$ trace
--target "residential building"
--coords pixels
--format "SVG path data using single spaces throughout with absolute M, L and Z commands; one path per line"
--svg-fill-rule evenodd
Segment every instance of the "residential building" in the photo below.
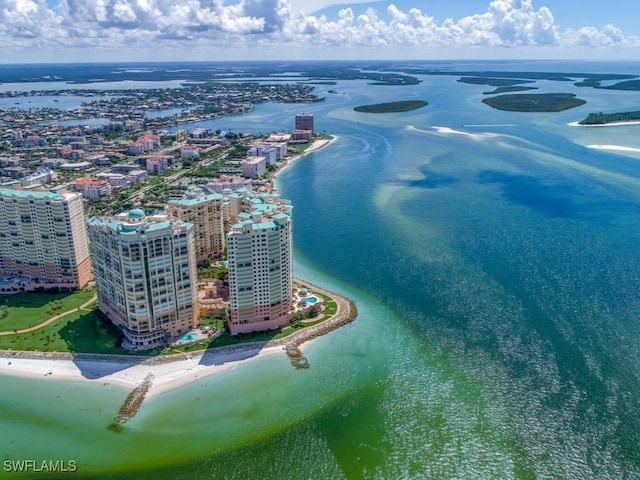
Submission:
M 234 191 L 241 188 L 252 189 L 253 180 L 242 177 L 231 175 L 221 175 L 217 178 L 211 179 L 206 185 L 207 190 L 222 194 L 226 190 Z
M 292 220 L 290 203 L 272 196 L 261 196 L 253 194 L 239 201 L 245 208 L 252 207 L 250 212 L 241 212 L 227 235 L 227 242 L 229 269 L 230 316 L 229 321 L 230 334 L 234 334 L 275 329 L 290 322 L 292 312 L 292 295 L 293 281 L 292 258 Z
M 141 154 L 145 152 L 145 148 L 144 143 L 140 142 L 131 142 L 127 147 L 127 154 L 130 155 L 137 155 Z
M 313 131 L 311 130 L 296 129 L 293 133 L 292 138 L 292 142 L 307 142 L 311 141 L 313 135 Z
M 295 117 L 295 130 L 310 130 L 313 134 L 314 126 L 314 118 L 313 114 L 309 113 L 298 113 Z
M 36 185 L 40 185 L 53 182 L 57 180 L 57 174 L 49 168 L 44 166 L 37 167 L 36 173 L 28 176 L 21 179 L 21 183 L 23 187 L 31 187 Z
M 93 168 L 92 162 L 73 162 L 71 163 L 66 163 L 59 165 L 59 169 L 66 172 L 80 171 L 84 171 Z
M 258 157 L 265 157 L 266 167 L 268 167 L 276 164 L 279 159 L 280 151 L 271 145 L 263 143 L 256 143 L 251 146 L 248 151 L 248 155 Z
M 112 191 L 112 187 L 108 180 L 91 177 L 84 177 L 76 180 L 75 183 L 75 189 L 83 192 L 84 197 L 90 200 L 98 200 L 103 197 L 110 195 Z
M 146 169 L 149 174 L 156 174 L 161 173 L 168 170 L 169 164 L 169 157 L 160 155 L 158 156 L 150 156 L 146 158 Z
M 166 209 L 169 218 L 178 219 L 194 224 L 196 262 L 200 262 L 223 254 L 225 246 L 225 236 L 223 210 L 223 195 L 216 193 L 206 194 L 201 188 L 191 186 L 188 190 L 184 198 L 177 200 L 169 200 Z
M 21 284 L 25 290 L 54 289 L 70 290 L 83 287 L 91 278 L 91 268 L 84 217 L 82 195 L 78 193 L 57 193 L 52 191 L 18 190 L 1 188 L 0 193 L 0 276 L 6 280 L 12 279 Z
M 254 179 L 260 178 L 266 171 L 266 161 L 265 157 L 249 157 L 241 162 L 242 168 L 242 174 L 247 177 Z
M 140 168 L 140 166 L 136 164 L 116 164 L 118 165 L 113 165 L 110 170 L 114 173 L 128 174 L 133 171 L 141 169 Z
M 148 349 L 162 344 L 196 327 L 199 313 L 197 297 L 197 281 L 194 229 L 192 224 L 169 219 L 165 216 L 148 216 L 140 209 L 135 209 L 114 217 L 90 218 L 87 223 L 98 298 L 98 307 L 124 334 L 123 347 L 131 349 Z
M 191 132 L 190 137 L 193 139 L 204 139 L 210 136 L 210 130 L 206 128 L 198 127 Z
M 199 157 L 200 153 L 200 149 L 198 146 L 191 144 L 186 144 L 181 147 L 181 158 L 182 160 L 190 158 L 195 158 Z
M 138 183 L 146 181 L 148 177 L 148 172 L 145 170 L 131 170 L 126 176 L 127 180 L 132 183 Z
M 121 187 L 125 187 L 129 186 L 130 182 L 126 175 L 122 174 L 107 172 L 103 172 L 96 174 L 96 178 L 101 179 L 108 181 L 111 186 L 116 188 Z

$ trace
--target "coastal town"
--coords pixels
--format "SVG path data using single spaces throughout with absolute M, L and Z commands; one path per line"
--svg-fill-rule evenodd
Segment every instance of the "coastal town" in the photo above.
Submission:
M 242 338 L 264 332 L 286 332 L 289 341 L 277 343 L 301 366 L 299 344 L 355 318 L 355 306 L 338 296 L 293 279 L 292 204 L 278 193 L 273 181 L 278 171 L 295 159 L 328 144 L 332 137 L 316 133 L 313 113 L 298 113 L 292 120 L 292 130 L 254 135 L 199 128 L 163 128 L 252 110 L 253 104 L 267 101 L 305 104 L 324 100 L 305 85 L 224 84 L 220 86 L 198 85 L 182 89 L 122 91 L 34 91 L 22 96 L 7 91 L 0 96 L 22 102 L 37 97 L 76 95 L 95 97 L 76 110 L 63 111 L 55 108 L 4 108 L 0 113 L 0 211 L 4 220 L 0 233 L 0 294 L 7 297 L 95 291 L 93 312 L 100 321 L 112 324 L 124 352 L 184 352 L 194 343 L 202 350 L 221 336 Z M 13 357 L 20 351 L 19 335 L 36 327 L 0 332 L 9 342 Z M 53 351 L 48 339 L 30 350 Z M 146 116 L 150 110 L 171 112 L 171 116 Z M 301 335 L 298 329 L 324 324 Z M 72 126 L 57 123 L 72 120 Z M 94 126 L 82 124 L 91 119 Z

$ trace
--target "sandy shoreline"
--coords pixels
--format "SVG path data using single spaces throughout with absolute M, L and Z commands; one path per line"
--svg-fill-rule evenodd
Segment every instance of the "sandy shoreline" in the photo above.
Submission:
M 274 173 L 270 180 L 272 190 L 276 190 L 277 176 L 281 172 L 294 162 L 299 159 L 309 154 L 319 150 L 329 145 L 340 138 L 338 136 L 334 136 L 330 139 L 325 139 L 315 140 L 310 147 L 300 154 L 293 157 L 287 160 L 282 164 L 279 167 Z
M 612 122 L 601 124 L 591 124 L 585 125 L 581 124 L 577 121 L 568 123 L 569 126 L 586 127 L 607 127 L 620 126 L 639 125 L 640 121 L 630 121 Z
M 173 390 L 201 379 L 274 354 L 288 355 L 292 357 L 291 353 L 302 355 L 301 345 L 344 325 L 354 320 L 357 313 L 355 305 L 344 297 L 296 278 L 314 290 L 332 297 L 337 302 L 337 311 L 331 318 L 317 325 L 300 330 L 284 338 L 267 342 L 246 343 L 208 349 L 208 350 L 156 357 L 135 357 L 114 355 L 5 351 L 0 351 L 0 375 L 5 375 L 37 379 L 41 381 L 72 381 L 87 382 L 105 386 L 114 385 L 129 389 L 133 389 L 142 383 L 149 374 L 153 375 L 153 383 L 146 396 L 149 397 Z
M 91 359 L 91 355 L 79 355 L 74 358 L 74 354 L 37 354 L 37 352 L 0 352 L 0 375 L 6 375 L 29 378 L 35 378 L 41 381 L 63 381 L 86 382 L 105 386 L 114 385 L 129 389 L 136 387 L 151 373 L 155 379 L 147 397 L 163 393 L 194 382 L 202 378 L 217 374 L 254 360 L 278 353 L 285 355 L 282 345 L 239 344 L 232 346 L 219 348 L 162 358 L 155 357 L 145 358 L 104 357 L 104 359 Z

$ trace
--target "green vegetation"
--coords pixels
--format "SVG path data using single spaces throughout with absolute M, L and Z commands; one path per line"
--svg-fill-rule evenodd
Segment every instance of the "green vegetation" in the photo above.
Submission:
M 265 342 L 286 337 L 299 330 L 316 325 L 337 313 L 337 303 L 328 296 L 315 292 L 314 295 L 323 298 L 324 309 L 318 319 L 312 322 L 303 320 L 318 316 L 318 306 L 313 307 L 310 313 L 301 315 L 293 325 L 276 330 L 243 334 L 233 336 L 228 333 L 223 319 L 215 318 L 208 319 L 205 324 L 215 328 L 221 334 L 215 338 L 178 346 L 170 346 L 136 352 L 132 352 L 121 347 L 122 333 L 93 306 L 83 310 L 73 310 L 94 296 L 94 290 L 76 292 L 70 295 L 58 295 L 30 293 L 13 297 L 15 305 L 0 306 L 0 324 L 13 316 L 13 328 L 4 330 L 14 331 L 41 323 L 52 317 L 46 310 L 54 308 L 54 314 L 70 311 L 70 313 L 37 330 L 0 336 L 0 349 L 5 350 L 110 354 L 140 356 L 168 355 L 185 352 L 198 351 L 210 348 L 254 342 Z M 37 312 L 38 321 L 32 320 L 31 312 Z M 221 268 L 211 270 L 221 273 L 226 269 Z M 6 310 L 10 313 L 3 319 L 2 312 Z
M 198 279 L 218 279 L 225 280 L 228 275 L 228 268 L 221 266 L 211 266 L 208 262 L 204 262 L 199 264 L 197 268 L 197 275 Z
M 456 81 L 471 84 L 481 85 L 485 85 L 499 87 L 508 87 L 517 85 L 522 84 L 530 83 L 534 83 L 534 80 L 530 80 L 512 79 L 504 78 L 470 77 L 462 77 Z
M 607 86 L 596 86 L 595 88 L 601 89 L 620 90 L 633 91 L 640 90 L 640 80 L 629 80 L 625 81 L 619 82 L 613 85 Z
M 558 93 L 550 93 L 548 94 L 524 94 L 504 95 L 483 99 L 482 102 L 494 108 L 507 111 L 528 112 L 557 112 L 569 109 L 585 104 L 584 100 L 577 98 L 574 94 Z
M 0 302 L 6 309 L 6 315 L 0 318 L 0 331 L 14 331 L 28 328 L 39 324 L 58 314 L 75 309 L 89 300 L 95 295 L 95 288 L 87 291 L 79 290 L 71 294 L 34 293 L 36 292 L 22 293 L 0 297 Z
M 113 326 L 94 311 L 79 310 L 71 313 L 35 331 L 12 335 L 0 336 L 0 349 L 13 350 L 56 352 L 92 353 L 115 354 L 131 354 L 120 346 L 121 336 Z
M 581 125 L 600 125 L 619 122 L 640 121 L 640 111 L 634 111 L 630 112 L 623 112 L 607 114 L 601 112 L 589 114 L 586 119 L 578 122 Z
M 399 101 L 354 107 L 354 110 L 358 112 L 373 113 L 390 113 L 405 112 L 417 109 L 428 105 L 428 102 L 419 100 L 410 100 L 406 101 Z
M 499 87 L 492 91 L 488 92 L 484 92 L 485 95 L 499 94 L 506 93 L 511 93 L 521 91 L 537 90 L 537 87 L 515 86 L 506 86 L 504 87 Z

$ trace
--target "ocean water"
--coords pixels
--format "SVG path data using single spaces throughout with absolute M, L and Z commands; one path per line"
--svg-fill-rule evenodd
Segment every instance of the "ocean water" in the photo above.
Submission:
M 107 429 L 128 391 L 106 385 L 76 385 L 3 377 L 0 392 L 0 442 L 4 459 L 75 460 L 80 478 L 351 479 L 631 479 L 640 478 L 640 323 L 638 314 L 640 281 L 640 158 L 637 153 L 593 149 L 587 145 L 615 145 L 640 148 L 640 126 L 581 128 L 567 125 L 591 112 L 640 110 L 640 93 L 579 88 L 569 83 L 537 81 L 540 92 L 574 92 L 588 104 L 565 112 L 530 114 L 495 111 L 480 102 L 489 87 L 458 83 L 455 77 L 424 77 L 421 85 L 402 87 L 368 86 L 363 82 L 340 82 L 334 87 L 319 87 L 328 101 L 311 105 L 258 105 L 252 114 L 218 119 L 201 125 L 239 132 L 291 130 L 295 112 L 314 112 L 316 128 L 339 136 L 331 146 L 300 159 L 279 175 L 278 190 L 294 204 L 295 275 L 355 299 L 360 315 L 355 322 L 302 348 L 312 367 L 296 371 L 284 355 L 269 357 L 148 400 L 120 434 Z M 502 62 L 487 64 L 446 64 L 447 68 L 633 73 L 640 73 L 640 64 Z M 430 102 L 426 108 L 401 114 L 373 115 L 353 112 L 354 105 L 419 98 Z

